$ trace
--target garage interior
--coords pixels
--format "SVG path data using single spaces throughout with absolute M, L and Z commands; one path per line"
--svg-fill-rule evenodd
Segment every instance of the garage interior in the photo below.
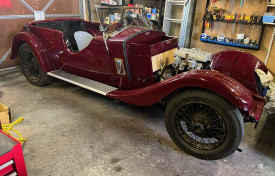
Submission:
M 105 5 L 110 1 L 88 0 L 84 1 L 44 0 L 4 0 L 0 5 L 0 23 L 2 28 L 0 36 L 0 103 L 8 107 L 11 114 L 11 123 L 23 116 L 25 120 L 13 126 L 26 140 L 22 146 L 24 161 L 27 172 L 21 175 L 176 175 L 275 175 L 275 140 L 273 136 L 275 121 L 274 107 L 269 108 L 274 112 L 264 109 L 258 123 L 244 123 L 244 133 L 242 142 L 236 151 L 224 158 L 216 160 L 202 160 L 183 151 L 174 143 L 167 132 L 164 121 L 166 105 L 159 103 L 148 106 L 138 106 L 104 96 L 97 93 L 59 79 L 53 78 L 48 86 L 38 87 L 29 83 L 21 69 L 19 56 L 15 60 L 10 60 L 13 37 L 16 33 L 20 32 L 25 23 L 34 21 L 34 11 L 41 10 L 46 7 L 45 14 L 46 20 L 59 18 L 74 19 L 80 18 L 93 22 L 100 23 L 95 7 L 124 7 L 119 3 L 131 4 L 140 4 L 142 8 L 149 7 L 159 9 L 158 14 L 162 13 L 164 17 L 157 20 L 151 19 L 154 30 L 163 29 L 167 0 L 163 0 L 163 4 L 156 0 L 112 1 L 111 4 Z M 229 50 L 239 50 L 252 54 L 264 63 L 273 77 L 275 72 L 275 50 L 273 42 L 275 21 L 265 25 L 261 20 L 261 25 L 253 24 L 245 24 L 242 32 L 252 40 L 259 40 L 259 48 L 253 49 L 239 48 L 202 41 L 202 28 L 205 22 L 203 19 L 206 11 L 207 0 L 198 1 L 194 0 L 184 1 L 191 4 L 187 19 L 178 23 L 171 23 L 169 30 L 169 36 L 175 36 L 184 40 L 181 47 L 190 48 L 197 48 L 213 54 Z M 232 2 L 235 2 L 232 14 L 237 13 L 260 16 L 275 13 L 275 2 L 263 0 L 259 1 L 244 1 L 243 5 L 241 0 L 220 0 L 216 2 L 211 0 L 208 8 L 213 11 L 214 7 L 223 8 L 226 16 Z M 216 21 L 212 23 L 212 29 L 208 29 L 207 19 L 204 34 L 215 36 L 222 33 L 228 38 L 235 38 L 242 27 L 241 23 Z M 185 14 L 181 5 L 174 5 L 171 11 L 171 19 L 182 19 Z M 0 176 L 1 174 L 2 159 L 0 154 Z M 0 148 L 4 146 L 0 140 Z M 232 29 L 238 32 L 232 34 Z M 185 35 L 181 34 L 184 29 Z

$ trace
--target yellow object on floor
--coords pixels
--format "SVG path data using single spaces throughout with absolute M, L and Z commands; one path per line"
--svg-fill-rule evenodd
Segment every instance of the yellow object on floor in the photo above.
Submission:
M 20 133 L 21 132 L 19 132 L 11 127 L 15 126 L 14 125 L 19 123 L 23 121 L 25 119 L 21 117 L 21 118 L 18 119 L 12 123 L 7 125 L 2 125 L 3 132 L 4 132 L 10 136 L 12 136 L 12 137 L 22 143 L 20 144 L 23 145 L 24 141 L 28 140 L 26 139 L 24 139 Z M 17 133 L 17 134 L 19 137 L 20 138 L 16 138 L 11 135 L 10 131 L 12 131 L 16 133 Z

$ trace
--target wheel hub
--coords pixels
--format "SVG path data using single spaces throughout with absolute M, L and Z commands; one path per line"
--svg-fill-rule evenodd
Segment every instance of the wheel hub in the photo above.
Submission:
M 29 78 L 33 80 L 37 80 L 39 77 L 39 67 L 37 62 L 35 58 L 31 52 L 27 50 L 25 51 L 24 52 L 22 56 L 22 66 L 23 70 L 27 76 Z
M 203 150 L 209 150 L 214 149 L 218 147 L 223 143 L 226 138 L 227 133 L 226 132 L 227 128 L 222 118 L 215 110 L 215 109 L 208 105 L 200 103 L 192 103 L 183 106 L 179 111 L 177 117 L 178 115 L 177 126 L 177 130 L 181 137 L 181 138 L 194 147 Z

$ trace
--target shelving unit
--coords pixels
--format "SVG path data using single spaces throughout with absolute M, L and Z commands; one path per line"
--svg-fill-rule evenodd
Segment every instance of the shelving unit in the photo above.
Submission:
M 101 6 L 116 7 L 120 7 L 124 5 L 113 5 L 101 3 Z
M 163 12 L 164 4 L 165 0 L 151 0 L 149 1 L 154 1 L 158 2 L 158 6 L 156 6 L 159 10 L 159 18 L 156 20 L 148 19 L 155 24 L 156 26 L 157 24 L 157 29 L 160 30 L 161 30 L 163 22 Z M 130 0 L 130 4 L 131 4 L 135 2 L 132 0 L 132 3 Z M 143 5 L 147 5 L 144 1 Z
M 269 25 L 274 25 L 275 27 L 275 23 L 269 23 L 265 22 L 262 24 Z
M 159 19 L 157 20 L 149 20 L 156 23 L 157 23 L 158 27 L 158 30 L 161 30 L 162 25 L 163 21 L 163 4 L 165 0 L 160 0 L 159 3 L 160 3 L 159 8 L 160 12 L 159 10 Z
M 101 3 L 101 6 L 116 6 L 119 7 L 127 5 L 126 4 L 125 0 L 122 0 L 122 5 L 114 5 Z
M 161 30 L 163 21 L 163 9 L 165 0 L 150 0 L 153 1 L 159 1 L 159 5 L 158 7 L 160 11 L 159 12 L 159 18 L 158 20 L 154 20 L 150 19 L 149 20 L 158 26 L 157 29 L 160 30 Z M 123 0 L 122 3 L 122 5 L 113 5 L 105 4 L 101 3 L 101 6 L 104 7 L 104 6 L 109 7 L 118 7 L 125 6 L 127 5 L 126 0 Z M 135 1 L 132 0 L 128 1 L 130 4 L 134 4 L 134 2 Z M 144 5 L 146 5 L 145 3 Z
M 258 46 L 242 44 L 240 44 L 232 42 L 233 43 L 222 42 L 214 40 L 210 40 L 210 38 L 206 38 L 206 39 L 200 37 L 200 41 L 203 42 L 211 43 L 216 44 L 222 45 L 235 47 L 242 48 L 250 49 L 255 50 L 259 50 L 260 47 L 262 42 L 264 31 L 265 26 L 264 25 L 261 21 L 260 23 L 254 22 L 243 21 L 231 20 L 213 20 L 213 22 L 220 22 L 231 23 L 247 25 L 256 25 L 261 27 L 261 30 L 258 43 L 259 43 Z M 203 19 L 202 32 L 203 33 L 205 33 L 205 25 L 204 27 L 205 21 L 207 19 Z M 209 0 L 207 0 L 206 5 L 206 10 L 207 12 L 207 7 L 210 5 L 211 1 Z M 234 39 L 229 39 L 232 40 Z

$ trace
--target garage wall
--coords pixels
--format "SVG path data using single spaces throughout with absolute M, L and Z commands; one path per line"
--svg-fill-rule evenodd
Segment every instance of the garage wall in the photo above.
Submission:
M 192 48 L 200 48 L 207 51 L 214 53 L 224 50 L 231 49 L 235 50 L 237 49 L 250 52 L 251 53 L 259 58 L 263 61 L 265 60 L 270 41 L 271 36 L 274 28 L 274 26 L 266 25 L 262 44 L 260 50 L 257 51 L 231 47 L 224 46 L 200 42 L 199 38 L 201 34 L 202 23 L 201 20 L 204 14 L 205 10 L 206 0 L 201 0 L 197 2 L 196 10 L 191 45 Z M 238 0 L 237 0 L 233 12 L 236 13 L 240 13 L 244 14 L 245 12 L 248 16 L 255 14 L 262 15 L 266 12 L 267 8 L 266 0 L 258 0 L 246 1 L 245 5 L 242 9 Z M 206 30 L 206 33 L 218 34 L 219 33 L 224 33 L 228 36 L 231 32 L 232 26 L 225 23 L 215 23 L 213 31 Z M 268 64 L 267 65 L 270 70 L 275 74 L 275 43 L 274 41 Z M 228 10 L 230 0 L 221 0 L 215 5 L 218 7 L 226 7 L 225 10 Z M 275 8 L 269 8 L 269 11 L 275 12 Z M 246 28 L 243 32 L 249 33 Z M 256 26 L 254 29 L 255 33 L 257 32 Z M 213 5 L 212 3 L 210 9 L 213 9 Z M 235 28 L 240 28 L 237 24 Z M 175 12 L 176 15 L 180 12 Z M 251 36 L 254 37 L 256 36 Z
M 0 19 L 1 32 L 0 35 L 0 60 L 11 46 L 12 39 L 14 35 L 18 32 L 20 32 L 24 24 L 25 23 L 33 21 L 32 17 L 28 19 Z M 47 10 L 44 14 L 79 14 L 79 0 L 55 0 L 51 6 Z M 0 16 L 9 15 L 32 15 L 32 12 L 26 7 L 18 0 L 1 0 L 0 7 Z M 25 2 L 29 4 L 33 9 L 38 11 L 42 10 L 49 1 L 50 0 L 25 0 Z M 9 60 L 10 54 L 7 59 L 0 65 L 0 69 L 18 65 L 18 58 L 14 60 Z
M 200 42 L 199 38 L 201 34 L 201 30 L 202 24 L 201 19 L 204 13 L 205 9 L 206 0 L 201 0 L 197 2 L 194 25 L 191 44 L 192 49 L 194 47 L 214 53 L 224 50 L 231 49 L 239 49 L 237 48 L 217 45 L 205 43 Z M 7 51 L 11 45 L 12 38 L 16 33 L 20 31 L 24 23 L 32 21 L 34 19 L 13 19 L 11 20 L 0 20 L 1 31 L 0 36 L 0 59 Z M 79 2 L 76 0 L 55 0 L 55 1 L 46 12 L 46 14 L 72 14 L 79 13 Z M 245 7 L 241 8 L 239 7 L 239 3 L 237 3 L 233 11 L 236 12 L 249 15 L 254 14 L 264 14 L 266 10 L 266 0 L 259 0 L 255 1 L 246 1 Z M 19 3 L 19 0 L 9 0 L 11 3 L 11 7 L 3 6 L 0 7 L 0 15 L 30 15 L 31 13 L 23 4 Z M 273 26 L 269 26 L 267 25 L 265 29 L 263 41 L 262 45 L 260 50 L 256 51 L 239 48 L 241 50 L 247 51 L 257 56 L 264 62 L 266 55 L 270 40 L 271 35 L 273 31 Z M 214 24 L 214 28 L 213 31 L 205 31 L 213 34 L 232 29 L 232 26 L 229 26 L 225 23 L 221 23 L 217 24 Z M 25 0 L 36 10 L 41 10 L 46 4 L 49 0 Z M 271 53 L 267 67 L 275 74 L 275 45 L 274 43 Z M 18 64 L 18 59 L 12 61 L 8 59 L 0 65 L 0 69 L 3 68 L 14 66 Z M 90 0 L 92 9 L 93 17 L 94 21 L 98 21 L 95 9 L 95 5 L 100 5 L 100 0 Z M 171 31 L 170 35 L 179 36 L 179 31 L 180 25 L 176 24 L 171 24 Z M 174 7 L 172 17 L 175 18 L 181 18 L 182 12 L 182 7 Z M 218 7 L 228 7 L 230 0 L 221 0 L 215 5 Z M 275 8 L 269 10 L 275 12 Z M 211 3 L 211 7 L 213 10 L 213 6 Z

